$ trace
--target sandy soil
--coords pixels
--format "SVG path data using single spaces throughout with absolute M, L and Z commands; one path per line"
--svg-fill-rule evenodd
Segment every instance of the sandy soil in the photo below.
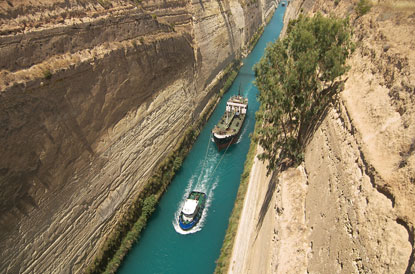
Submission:
M 306 176 L 303 166 L 287 170 L 276 180 L 267 175 L 266 164 L 255 158 L 251 173 L 248 189 L 244 203 L 231 260 L 231 267 L 227 273 L 304 273 L 307 268 L 307 259 L 310 249 L 307 243 L 306 223 L 305 208 L 307 187 L 306 182 Z M 258 147 L 258 154 L 262 151 L 262 147 Z
M 303 166 L 302 165 L 297 168 L 291 168 L 281 174 L 276 191 L 276 201 L 274 238 L 272 267 L 272 271 L 267 273 L 306 273 L 309 254 L 311 250 L 308 239 L 311 232 L 307 229 L 306 214 L 306 197 L 308 188 L 307 183 L 307 177 Z
M 255 158 L 250 177 L 249 184 L 240 221 L 237 232 L 235 244 L 232 255 L 229 273 L 270 273 L 271 267 L 271 251 L 273 242 L 274 216 L 275 195 L 273 195 L 275 186 L 270 180 L 271 175 L 267 177 L 266 164 Z M 259 154 L 262 148 L 258 147 Z

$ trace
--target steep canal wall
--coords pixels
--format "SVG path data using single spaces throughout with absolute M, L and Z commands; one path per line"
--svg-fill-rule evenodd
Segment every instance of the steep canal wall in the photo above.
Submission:
M 415 57 L 413 53 L 414 35 L 406 35 L 415 31 L 415 5 L 408 1 L 377 1 L 367 14 L 357 14 L 357 1 L 293 0 L 286 10 L 286 21 L 302 13 L 310 15 L 320 12 L 328 16 L 332 14 L 341 17 L 349 16 L 353 29 L 356 49 L 348 64 L 352 67 L 345 77 L 346 81 L 337 104 L 333 105 L 322 121 L 305 149 L 305 160 L 300 167 L 290 169 L 280 174 L 268 211 L 272 213 L 273 221 L 266 217 L 262 226 L 274 225 L 270 235 L 260 235 L 263 231 L 254 226 L 259 215 L 253 218 L 255 222 L 251 231 L 244 234 L 243 241 L 248 241 L 244 263 L 232 262 L 230 272 L 241 268 L 243 273 L 256 273 L 264 267 L 258 263 L 269 256 L 273 257 L 266 268 L 271 273 L 414 273 L 414 231 L 415 217 L 413 209 L 415 202 L 415 191 L 414 124 L 415 110 L 413 106 L 415 74 Z M 270 186 L 269 180 L 258 177 L 252 180 L 258 189 Z M 266 198 L 262 197 L 248 205 L 253 211 L 260 208 Z M 259 258 L 253 252 L 262 244 L 263 255 Z M 261 243 L 261 237 L 273 244 Z
M 212 89 L 220 77 L 222 70 L 232 61 L 241 56 L 252 36 L 275 6 L 275 1 L 120 1 L 54 1 L 42 0 L 35 3 L 28 1 L 3 1 L 0 5 L 0 147 L 2 156 L 0 162 L 0 246 L 0 273 L 79 273 L 90 262 L 108 234 L 151 174 L 152 170 L 172 149 L 187 127 L 194 122 L 216 89 Z

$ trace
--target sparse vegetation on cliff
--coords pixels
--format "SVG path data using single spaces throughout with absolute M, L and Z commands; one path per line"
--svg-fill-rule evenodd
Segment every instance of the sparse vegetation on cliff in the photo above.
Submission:
M 250 52 L 254 48 L 262 34 L 264 30 L 264 26 L 261 26 L 255 33 L 251 38 L 247 46 L 247 51 Z
M 265 123 L 258 133 L 259 144 L 264 148 L 264 152 L 258 156 L 262 160 L 269 160 L 268 172 L 272 171 L 281 160 L 287 158 L 298 164 L 303 158 L 303 148 L 315 125 L 329 104 L 341 88 L 342 82 L 340 78 L 348 69 L 345 62 L 355 47 L 351 41 L 351 32 L 347 19 L 327 18 L 319 14 L 311 18 L 300 15 L 298 19 L 290 22 L 286 37 L 268 46 L 265 55 L 255 67 L 256 83 L 260 92 L 259 99 L 263 107 L 257 115 Z
M 198 135 L 214 109 L 220 97 L 228 90 L 235 78 L 240 65 L 239 59 L 225 68 L 223 76 L 226 80 L 223 87 L 219 92 L 215 94 L 195 124 L 187 129 L 173 150 L 164 159 L 158 166 L 151 177 L 147 182 L 144 187 L 127 212 L 118 222 L 116 227 L 106 240 L 104 244 L 97 254 L 92 264 L 87 268 L 86 273 L 115 273 L 125 256 L 134 244 L 139 238 L 141 232 L 145 227 L 149 218 L 155 209 L 158 201 L 170 183 L 176 173 L 180 168 L 184 159 L 190 150 Z
M 50 70 L 45 70 L 44 72 L 43 70 L 43 75 L 45 79 L 50 80 L 52 78 L 52 74 Z
M 370 4 L 369 0 L 360 0 L 357 5 L 356 10 L 358 17 L 362 16 L 368 12 L 370 11 L 371 7 L 371 2 Z
M 227 91 L 230 88 L 238 73 L 238 71 L 234 70 L 232 70 L 229 74 L 229 76 L 228 76 L 226 81 L 222 89 L 223 91 L 223 93 Z

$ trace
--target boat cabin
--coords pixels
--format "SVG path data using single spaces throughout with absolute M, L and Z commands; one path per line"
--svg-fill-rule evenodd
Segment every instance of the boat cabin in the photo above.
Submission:
M 235 113 L 236 116 L 239 116 L 239 114 L 246 114 L 248 102 L 248 99 L 241 96 L 233 96 L 228 100 L 226 108 L 226 112 L 233 113 Z
M 196 213 L 197 213 L 198 205 L 198 201 L 196 200 L 191 199 L 187 199 L 184 206 L 182 210 L 183 216 L 189 218 L 193 218 Z

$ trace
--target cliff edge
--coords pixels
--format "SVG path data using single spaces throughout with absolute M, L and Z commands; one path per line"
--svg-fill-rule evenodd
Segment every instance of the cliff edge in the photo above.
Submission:
M 356 11 L 359 1 L 349 0 L 330 1 L 316 0 L 292 0 L 286 9 L 284 32 L 290 19 L 295 19 L 300 13 L 311 15 L 319 12 L 327 16 L 349 17 L 353 30 L 356 50 L 348 62 L 351 68 L 345 77 L 345 84 L 338 101 L 319 122 L 316 131 L 305 149 L 305 161 L 297 168 L 291 168 L 272 178 L 266 176 L 266 165 L 255 158 L 232 255 L 229 273 L 415 273 L 415 257 L 414 235 L 415 215 L 413 209 L 415 205 L 415 129 L 414 125 L 415 75 L 415 4 L 410 1 L 374 1 L 369 13 L 358 15 Z
M 265 16 L 275 8 L 275 2 L 267 0 L 252 2 L 230 0 L 206 1 L 169 1 L 47 0 L 33 1 L 9 0 L 0 2 L 0 161 L 0 273 L 78 273 L 88 265 L 110 231 L 149 177 L 153 169 L 172 149 L 187 127 L 193 123 L 216 90 L 222 71 L 230 62 L 239 57 L 253 34 L 264 22 Z
M 282 174 L 276 192 L 273 262 L 273 273 L 380 273 L 414 273 L 414 232 L 415 216 L 412 209 L 415 205 L 414 156 L 415 110 L 413 106 L 415 87 L 415 57 L 414 53 L 415 7 L 410 1 L 383 1 L 374 4 L 368 13 L 361 16 L 356 16 L 356 1 L 331 1 L 297 1 L 304 14 L 318 12 L 351 18 L 357 49 L 349 61 L 351 69 L 347 75 L 345 85 L 337 103 L 322 121 L 306 149 L 304 164 L 297 169 L 290 169 Z

